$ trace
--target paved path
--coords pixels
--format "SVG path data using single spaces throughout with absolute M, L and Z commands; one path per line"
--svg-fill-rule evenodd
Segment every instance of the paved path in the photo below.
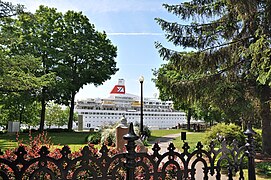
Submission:
M 163 154 L 168 151 L 167 149 L 169 144 L 175 139 L 178 138 L 180 138 L 181 134 L 179 133 L 177 134 L 172 134 L 161 137 L 149 142 L 151 145 L 152 148 L 153 146 L 153 144 L 157 142 L 158 142 L 159 146 L 162 149 L 158 152 L 161 154 Z M 197 163 L 196 168 L 196 172 L 195 179 L 203 179 L 203 172 L 202 167 L 204 166 L 200 163 Z M 213 176 L 209 176 L 209 180 L 216 180 L 215 175 Z M 227 176 L 226 176 L 222 174 L 221 179 L 224 180 L 228 179 Z M 178 151 L 177 149 L 174 151 Z M 153 152 L 152 149 L 151 152 Z
M 172 141 L 173 140 L 180 137 L 180 133 L 176 134 L 172 134 L 161 137 L 149 142 L 151 144 L 151 148 L 152 147 L 154 143 L 158 142 L 159 145 L 161 149 L 159 152 L 161 154 L 162 154 L 169 150 L 167 150 L 168 146 Z

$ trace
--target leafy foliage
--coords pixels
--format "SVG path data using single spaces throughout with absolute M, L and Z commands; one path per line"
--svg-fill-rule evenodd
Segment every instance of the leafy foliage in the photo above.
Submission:
M 116 139 L 116 128 L 113 126 L 114 127 L 102 129 L 101 134 L 101 143 L 104 144 L 108 145 L 110 146 L 115 145 Z
M 38 89 L 42 86 L 46 87 L 51 85 L 53 81 L 54 75 L 54 73 L 47 74 L 39 76 L 37 76 L 37 73 L 43 70 L 41 66 L 41 61 L 38 59 L 30 55 L 22 55 L 20 56 L 8 57 L 4 52 L 0 52 L 0 56 L 1 60 L 0 64 L 1 66 L 0 81 L 1 85 L 0 90 L 2 93 L 27 91 L 31 93 Z
M 178 104 L 184 103 L 192 107 L 198 107 L 204 115 L 212 111 L 219 112 L 222 120 L 240 124 L 244 121 L 254 121 L 256 125 L 260 123 L 256 119 L 261 121 L 263 133 L 263 152 L 271 154 L 271 143 L 268 139 L 271 135 L 271 130 L 270 119 L 271 115 L 270 108 L 270 96 L 271 92 L 270 83 L 270 49 L 271 37 L 270 33 L 271 15 L 271 2 L 254 0 L 244 1 L 231 1 L 217 0 L 211 1 L 199 0 L 201 1 L 192 0 L 175 5 L 163 5 L 167 10 L 180 18 L 180 22 L 169 22 L 160 18 L 156 18 L 157 22 L 166 33 L 166 38 L 173 44 L 182 48 L 189 48 L 188 52 L 184 51 L 178 52 L 178 51 L 166 48 L 160 43 L 156 43 L 160 56 L 168 62 L 162 65 L 159 69 L 154 71 L 156 85 L 162 94 L 173 100 Z
M 268 176 L 270 179 L 271 175 L 271 162 L 259 162 L 261 163 L 257 163 L 256 166 L 257 170 L 257 174 Z
M 100 131 L 98 132 L 93 132 L 86 137 L 86 142 L 93 144 L 99 144 L 101 141 L 101 132 Z
M 204 137 L 204 142 L 209 145 L 212 140 L 217 141 L 222 141 L 224 138 L 227 142 L 227 144 L 231 144 L 234 139 L 237 140 L 240 145 L 243 145 L 245 141 L 245 137 L 240 127 L 234 124 L 232 124 L 218 123 L 210 128 L 205 134 Z M 216 144 L 220 144 L 220 142 L 216 142 Z
M 260 152 L 262 151 L 262 131 L 259 129 L 255 129 L 253 130 L 257 133 L 254 135 L 254 143 L 255 151 Z
M 50 126 L 55 125 L 59 127 L 63 126 L 68 124 L 68 120 L 69 114 L 59 105 L 51 102 L 48 106 L 46 113 L 45 120 L 46 118 L 46 125 L 50 127 Z
M 35 97 L 31 96 L 28 92 L 15 93 L 14 91 L 14 93 L 10 93 L 4 96 L 3 97 L 0 102 L 3 104 L 1 108 L 1 118 L 0 122 L 6 125 L 8 121 L 17 121 L 23 124 L 26 124 L 30 126 L 37 126 L 39 122 L 40 118 L 39 115 L 40 109 L 40 105 L 36 100 L 35 102 Z
M 61 34 L 62 34 L 59 56 L 58 62 L 59 62 L 56 72 L 61 79 L 59 82 L 60 90 L 57 91 L 59 96 L 56 100 L 59 102 L 70 106 L 70 115 L 68 127 L 72 129 L 72 122 L 74 107 L 74 101 L 75 95 L 84 84 L 92 83 L 97 86 L 102 84 L 102 83 L 111 78 L 109 77 L 117 72 L 116 64 L 115 60 L 117 48 L 110 41 L 105 33 L 102 33 L 95 30 L 94 25 L 89 22 L 89 19 L 80 12 L 68 11 L 63 16 L 63 21 Z
M 31 90 L 38 98 L 41 103 L 41 115 L 40 128 L 42 131 L 44 127 L 45 117 L 46 103 L 52 100 L 60 104 L 70 105 L 70 110 L 68 128 L 72 130 L 72 123 L 74 119 L 74 99 L 76 94 L 85 84 L 92 83 L 99 86 L 117 72 L 115 58 L 117 55 L 117 49 L 108 38 L 106 34 L 96 31 L 94 25 L 89 22 L 89 19 L 80 12 L 69 11 L 64 14 L 58 11 L 54 8 L 40 6 L 33 15 L 29 12 L 19 13 L 16 18 L 5 18 L 1 26 L 1 35 L 4 37 L 1 42 L 5 51 L 4 57 L 6 56 L 19 59 L 19 63 L 28 63 L 28 66 L 21 66 L 17 64 L 14 65 L 15 70 L 11 71 L 7 68 L 0 69 L 0 82 L 9 91 L 20 88 Z M 12 62 L 10 57 L 4 63 L 0 63 L 1 67 L 9 66 Z M 22 61 L 21 58 L 25 56 L 28 61 Z M 0 86 L 0 90 L 4 87 Z M 36 88 L 40 89 L 37 92 Z
M 25 6 L 19 5 L 21 4 L 15 5 L 14 5 L 9 2 L 5 2 L 1 0 L 0 3 L 0 18 L 10 17 L 13 16 L 17 15 L 21 13 L 23 13 L 24 7 Z

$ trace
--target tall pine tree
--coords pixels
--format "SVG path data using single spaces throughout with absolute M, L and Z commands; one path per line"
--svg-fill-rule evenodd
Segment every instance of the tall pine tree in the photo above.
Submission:
M 271 116 L 270 107 L 271 77 L 270 58 L 271 52 L 270 48 L 271 26 L 271 0 L 241 0 L 237 1 L 231 0 L 193 0 L 188 2 L 184 2 L 178 5 L 171 5 L 163 4 L 166 9 L 180 18 L 180 23 L 176 22 L 169 22 L 159 18 L 156 19 L 158 23 L 166 33 L 166 38 L 176 46 L 193 50 L 186 52 L 178 52 L 164 47 L 158 43 L 156 45 L 162 58 L 169 61 L 163 65 L 154 73 L 156 77 L 155 83 L 162 93 L 167 93 L 178 101 L 192 104 L 196 102 L 199 103 L 208 103 L 210 107 L 219 108 L 227 117 L 233 119 L 239 117 L 239 120 L 246 121 L 251 120 L 255 121 L 259 119 L 261 121 L 263 149 L 264 153 L 271 154 L 271 125 L 270 120 Z

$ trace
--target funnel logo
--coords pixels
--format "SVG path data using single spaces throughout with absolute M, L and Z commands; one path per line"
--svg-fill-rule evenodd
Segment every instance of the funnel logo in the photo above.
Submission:
M 120 92 L 124 92 L 124 88 L 122 87 L 117 87 L 118 90 L 116 91 Z
M 111 94 L 125 94 L 125 86 L 119 85 L 117 85 L 112 89 Z

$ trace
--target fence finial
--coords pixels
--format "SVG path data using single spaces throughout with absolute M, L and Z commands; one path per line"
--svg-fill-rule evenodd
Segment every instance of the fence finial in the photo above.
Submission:
M 130 123 L 129 130 L 128 134 L 124 135 L 123 138 L 125 140 L 130 141 L 134 141 L 140 138 L 139 137 L 139 136 L 136 135 L 134 131 L 133 124 L 134 123 Z
M 252 125 L 251 122 L 248 122 L 247 124 L 247 128 L 245 132 L 244 133 L 246 136 L 251 137 L 257 133 L 252 129 Z
M 124 140 L 127 140 L 127 144 L 125 145 L 127 150 L 126 157 L 126 161 L 125 165 L 127 169 L 126 179 L 129 180 L 133 180 L 134 178 L 134 171 L 136 164 L 135 157 L 136 159 L 136 154 L 135 149 L 136 145 L 135 141 L 139 139 L 139 136 L 136 135 L 134 131 L 133 124 L 134 123 L 130 123 L 129 130 L 128 134 L 127 134 L 123 136 Z
M 248 180 L 256 180 L 255 167 L 255 157 L 254 144 L 254 140 L 253 135 L 257 134 L 256 133 L 252 128 L 252 126 L 250 122 L 248 122 L 247 125 L 247 130 L 243 133 L 247 136 L 246 140 L 247 142 L 245 146 L 246 147 L 246 151 L 245 152 L 248 158 Z

